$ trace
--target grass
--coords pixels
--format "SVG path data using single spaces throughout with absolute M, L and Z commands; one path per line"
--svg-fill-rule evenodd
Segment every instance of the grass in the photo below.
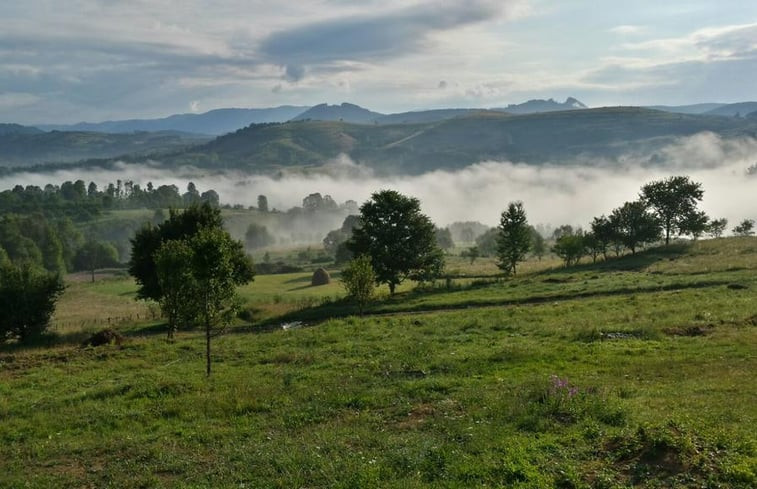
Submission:
M 213 343 L 214 376 L 207 380 L 203 374 L 203 344 L 200 332 L 182 332 L 175 344 L 145 332 L 143 321 L 120 325 L 130 336 L 125 345 L 83 349 L 65 344 L 27 349 L 5 348 L 0 363 L 0 487 L 485 487 L 554 488 L 699 487 L 744 488 L 757 486 L 757 390 L 754 386 L 757 338 L 757 239 L 711 240 L 671 251 L 659 250 L 615 262 L 535 272 L 507 282 L 421 292 L 406 289 L 396 298 L 379 300 L 370 315 L 339 317 L 350 305 L 333 301 L 340 284 L 308 288 L 309 274 L 260 277 L 242 292 L 249 304 L 263 307 L 278 294 L 291 315 L 337 312 L 296 330 L 235 327 Z M 126 279 L 68 288 L 62 303 L 108 297 L 120 304 L 134 289 Z M 296 300 L 332 298 L 330 304 L 294 307 Z

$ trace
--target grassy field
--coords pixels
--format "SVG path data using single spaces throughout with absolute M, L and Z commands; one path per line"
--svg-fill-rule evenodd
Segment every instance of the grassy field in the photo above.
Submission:
M 24 349 L 7 344 L 0 353 L 0 487 L 418 487 L 617 488 L 638 487 L 749 488 L 757 486 L 757 293 L 757 238 L 731 238 L 653 250 L 631 257 L 564 269 L 549 261 L 529 263 L 519 277 L 505 281 L 458 279 L 415 290 L 410 283 L 393 299 L 382 294 L 364 317 L 353 316 L 337 278 L 329 286 L 309 287 L 309 274 L 261 276 L 240 291 L 254 322 L 241 322 L 213 342 L 214 376 L 204 377 L 202 335 L 196 331 L 182 332 L 175 343 L 168 343 L 148 307 L 133 301 L 134 283 L 124 277 L 70 283 L 55 319 L 64 325 L 59 343 Z M 107 325 L 102 317 L 127 317 L 116 326 L 128 336 L 124 345 L 83 349 L 72 343 L 81 329 Z M 468 270 L 462 260 L 455 264 L 461 274 L 486 275 L 486 261 Z M 302 327 L 284 330 L 278 325 L 303 320 Z

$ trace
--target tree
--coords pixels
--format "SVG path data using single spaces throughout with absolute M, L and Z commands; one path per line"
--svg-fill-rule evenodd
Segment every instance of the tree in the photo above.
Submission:
M 701 183 L 691 181 L 688 176 L 673 176 L 666 179 L 652 182 L 643 186 L 641 191 L 640 198 L 647 206 L 651 207 L 658 219 L 664 231 L 665 245 L 669 245 L 670 237 L 674 234 L 691 234 L 700 230 L 700 221 L 693 218 L 693 214 L 697 212 L 697 204 L 702 200 L 703 194 Z
M 509 203 L 508 208 L 502 213 L 498 229 L 497 242 L 497 253 L 498 261 L 497 266 L 507 275 L 511 274 L 516 275 L 516 266 L 518 262 L 525 260 L 526 254 L 529 250 L 531 245 L 531 234 L 522 202 L 518 201 Z
M 552 249 L 555 254 L 564 260 L 566 267 L 577 264 L 586 253 L 586 246 L 583 235 L 578 233 L 573 233 L 571 229 L 571 234 L 564 234 L 560 235 Z
M 476 238 L 475 243 L 479 250 L 480 256 L 493 256 L 497 254 L 497 239 L 499 232 L 497 228 L 491 228 Z
M 712 238 L 720 238 L 724 232 L 727 226 L 728 221 L 725 217 L 720 219 L 713 219 L 707 224 L 706 231 Z
M 546 243 L 544 238 L 540 232 L 535 228 L 533 226 L 529 226 L 531 234 L 531 250 L 534 256 L 540 261 L 546 252 Z
M 610 216 L 610 220 L 617 233 L 617 239 L 634 254 L 638 247 L 659 240 L 661 235 L 659 219 L 655 215 L 648 211 L 645 203 L 641 201 L 635 201 L 633 202 L 627 202 L 621 207 L 614 210 Z
M 62 294 L 64 287 L 59 275 L 46 272 L 37 269 L 32 265 L 28 263 L 18 266 L 6 264 L 0 268 L 0 331 L 0 339 L 17 339 L 22 343 L 40 335 L 47 329 L 58 298 Z
M 112 244 L 94 240 L 89 240 L 78 250 L 73 260 L 74 270 L 88 270 L 91 274 L 91 282 L 95 282 L 95 270 L 98 268 L 119 266 L 118 256 L 118 252 Z
M 733 228 L 733 232 L 736 236 L 740 236 L 744 237 L 746 236 L 750 236 L 754 234 L 753 228 L 754 228 L 755 221 L 751 219 L 744 219 L 740 224 Z
M 266 226 L 252 222 L 248 227 L 245 236 L 245 243 L 248 249 L 252 249 L 263 248 L 275 243 L 275 239 L 267 230 Z
M 394 294 L 396 286 L 408 278 L 421 281 L 430 280 L 440 274 L 444 263 L 443 254 L 436 244 L 433 224 L 429 218 L 420 212 L 420 204 L 417 199 L 405 196 L 393 190 L 383 190 L 373 194 L 371 199 L 361 206 L 361 226 L 354 229 L 352 238 L 347 242 L 347 247 L 356 256 L 363 254 L 370 256 L 377 282 L 389 285 L 390 293 Z
M 158 302 L 164 315 L 168 321 L 168 330 L 167 335 L 169 340 L 173 339 L 175 333 L 178 329 L 179 323 L 191 321 L 196 315 L 197 311 L 191 308 L 195 305 L 193 296 L 197 288 L 189 266 L 192 259 L 192 251 L 186 240 L 170 240 L 163 243 L 154 256 L 159 285 L 161 289 L 161 296 Z
M 268 212 L 269 210 L 267 197 L 264 195 L 259 195 L 257 198 L 257 206 L 259 211 L 262 212 Z
M 444 250 L 448 250 L 454 247 L 454 243 L 449 228 L 435 228 L 435 234 L 437 246 Z
M 196 321 L 204 326 L 206 339 L 206 375 L 211 376 L 211 341 L 213 329 L 227 325 L 238 308 L 235 291 L 236 286 L 247 283 L 253 279 L 254 274 L 252 262 L 244 253 L 242 243 L 234 241 L 224 229 L 205 227 L 189 238 L 188 245 L 191 250 L 191 259 L 188 264 L 193 281 L 196 286 L 192 288 L 193 306 L 197 312 Z
M 348 265 L 342 272 L 341 279 L 349 297 L 358 304 L 359 313 L 362 317 L 365 305 L 370 301 L 374 292 L 376 277 L 375 273 L 371 265 L 371 259 L 366 255 L 362 255 L 350 261 Z
M 473 264 L 475 260 L 479 257 L 479 250 L 477 246 L 474 246 L 462 251 L 461 255 L 462 257 L 466 257 L 470 259 L 470 264 Z
M 594 218 L 591 224 L 591 233 L 595 242 L 598 251 L 601 252 L 605 260 L 607 259 L 607 251 L 610 246 L 618 241 L 617 230 L 614 223 L 604 215 L 602 216 Z
M 154 258 L 155 253 L 166 240 L 184 239 L 195 234 L 202 228 L 222 228 L 223 221 L 220 213 L 220 209 L 212 207 L 209 203 L 191 205 L 182 212 L 175 209 L 170 209 L 168 219 L 156 226 L 149 223 L 139 230 L 131 240 L 132 250 L 129 266 L 129 272 L 135 279 L 138 285 L 137 294 L 138 299 L 151 299 L 159 302 L 162 294 L 158 280 Z

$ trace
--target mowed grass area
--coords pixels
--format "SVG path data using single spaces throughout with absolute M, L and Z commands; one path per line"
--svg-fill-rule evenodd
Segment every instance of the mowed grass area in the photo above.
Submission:
M 129 336 L 125 345 L 83 349 L 69 345 L 23 349 L 7 347 L 0 356 L 0 487 L 423 487 L 620 488 L 633 487 L 749 488 L 757 486 L 757 238 L 706 241 L 593 265 L 535 271 L 507 281 L 488 284 L 451 283 L 379 300 L 365 317 L 348 316 L 352 306 L 333 299 L 342 292 L 337 282 L 323 288 L 308 288 L 309 274 L 259 277 L 241 291 L 250 306 L 265 308 L 269 298 L 293 305 L 280 318 L 269 308 L 256 325 L 241 324 L 213 342 L 214 373 L 210 380 L 204 377 L 202 333 L 182 332 L 175 343 L 167 343 L 152 320 L 120 325 Z M 76 288 L 127 302 L 134 286 L 123 278 L 93 286 L 80 282 Z M 270 326 L 301 316 L 308 326 L 286 330 Z M 312 306 L 295 303 L 309 298 L 323 302 Z

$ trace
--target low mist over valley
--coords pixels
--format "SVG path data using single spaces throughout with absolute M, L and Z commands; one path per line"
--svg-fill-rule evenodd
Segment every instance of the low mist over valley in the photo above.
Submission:
M 78 1 L 0 1 L 0 488 L 268 488 L 757 489 L 757 2 L 743 0 L 606 2 L 542 0 L 299 0 L 295 2 L 224 0 Z

